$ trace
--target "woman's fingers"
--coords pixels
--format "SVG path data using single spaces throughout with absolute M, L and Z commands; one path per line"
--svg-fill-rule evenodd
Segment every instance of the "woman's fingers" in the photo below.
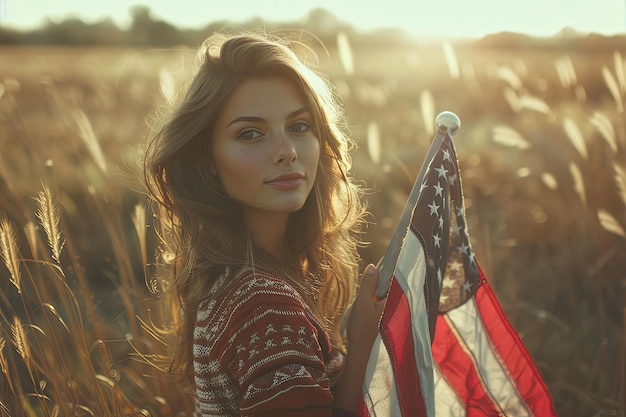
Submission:
M 375 297 L 376 286 L 378 281 L 378 271 L 374 264 L 369 264 L 365 269 L 364 273 L 362 274 L 360 287 L 359 292 L 359 297 L 364 297 L 368 295 Z
M 365 298 L 367 295 L 371 295 L 371 299 L 374 305 L 374 310 L 376 313 L 376 317 L 380 318 L 384 309 L 385 303 L 386 298 L 378 299 L 376 293 L 379 274 L 378 270 L 373 264 L 369 264 L 365 269 L 361 282 L 361 288 L 359 292 L 359 295 Z
M 375 302 L 375 310 L 379 318 L 381 317 L 384 310 L 386 299 L 386 297 Z

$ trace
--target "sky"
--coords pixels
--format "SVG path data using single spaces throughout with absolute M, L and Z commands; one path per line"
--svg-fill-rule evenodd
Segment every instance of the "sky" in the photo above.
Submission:
M 324 8 L 342 20 L 352 24 L 358 29 L 367 31 L 378 28 L 400 28 L 418 36 L 481 37 L 487 34 L 509 31 L 537 36 L 552 36 L 565 27 L 570 27 L 580 32 L 610 35 L 626 33 L 626 0 L 375 0 L 289 0 L 151 0 L 147 1 L 127 0 L 0 0 L 0 25 L 23 30 L 36 28 L 47 18 L 59 20 L 72 16 L 91 23 L 108 16 L 122 27 L 130 22 L 129 10 L 132 5 L 148 4 L 155 18 L 161 19 L 180 27 L 199 28 L 218 20 L 229 20 L 236 24 L 257 16 L 269 22 L 296 22 L 304 18 L 310 10 L 319 7 Z

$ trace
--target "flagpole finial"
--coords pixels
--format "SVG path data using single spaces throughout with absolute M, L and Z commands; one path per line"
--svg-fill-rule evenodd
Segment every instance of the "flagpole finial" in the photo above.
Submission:
M 461 125 L 460 118 L 454 113 L 449 111 L 446 111 L 439 113 L 435 120 L 435 123 L 438 130 L 444 132 L 447 130 L 452 136 L 457 132 Z

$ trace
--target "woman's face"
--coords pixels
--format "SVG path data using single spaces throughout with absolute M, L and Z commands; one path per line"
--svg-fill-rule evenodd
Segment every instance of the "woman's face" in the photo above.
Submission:
M 290 213 L 302 208 L 314 184 L 320 153 L 320 144 L 314 128 L 314 119 L 305 97 L 292 81 L 284 77 L 250 78 L 236 88 L 226 103 L 214 126 L 212 143 L 214 159 L 214 168 L 227 194 L 243 208 L 245 216 L 258 212 L 271 212 Z

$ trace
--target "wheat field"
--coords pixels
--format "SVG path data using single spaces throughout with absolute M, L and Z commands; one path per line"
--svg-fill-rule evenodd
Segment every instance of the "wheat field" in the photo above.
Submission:
M 626 125 L 623 106 L 626 99 L 625 52 L 599 42 L 593 47 L 572 41 L 541 46 L 530 42 L 512 49 L 486 43 L 435 41 L 375 42 L 338 32 L 322 47 L 311 38 L 322 71 L 334 83 L 345 107 L 351 135 L 360 146 L 354 153 L 353 174 L 372 188 L 367 197 L 371 215 L 365 239 L 372 242 L 360 252 L 365 265 L 381 258 L 434 133 L 434 117 L 442 110 L 454 111 L 463 123 L 455 138 L 464 188 L 470 235 L 478 259 L 513 326 L 517 330 L 544 377 L 560 416 L 623 416 L 625 370 L 626 244 Z M 192 396 L 175 385 L 176 375 L 169 375 L 167 358 L 175 344 L 169 331 L 177 324 L 171 310 L 168 283 L 154 278 L 155 264 L 171 262 L 171 253 L 159 247 L 152 216 L 140 180 L 138 155 L 154 110 L 165 104 L 193 53 L 186 47 L 164 49 L 0 46 L 0 313 L 0 416 L 161 416 L 192 415 Z

